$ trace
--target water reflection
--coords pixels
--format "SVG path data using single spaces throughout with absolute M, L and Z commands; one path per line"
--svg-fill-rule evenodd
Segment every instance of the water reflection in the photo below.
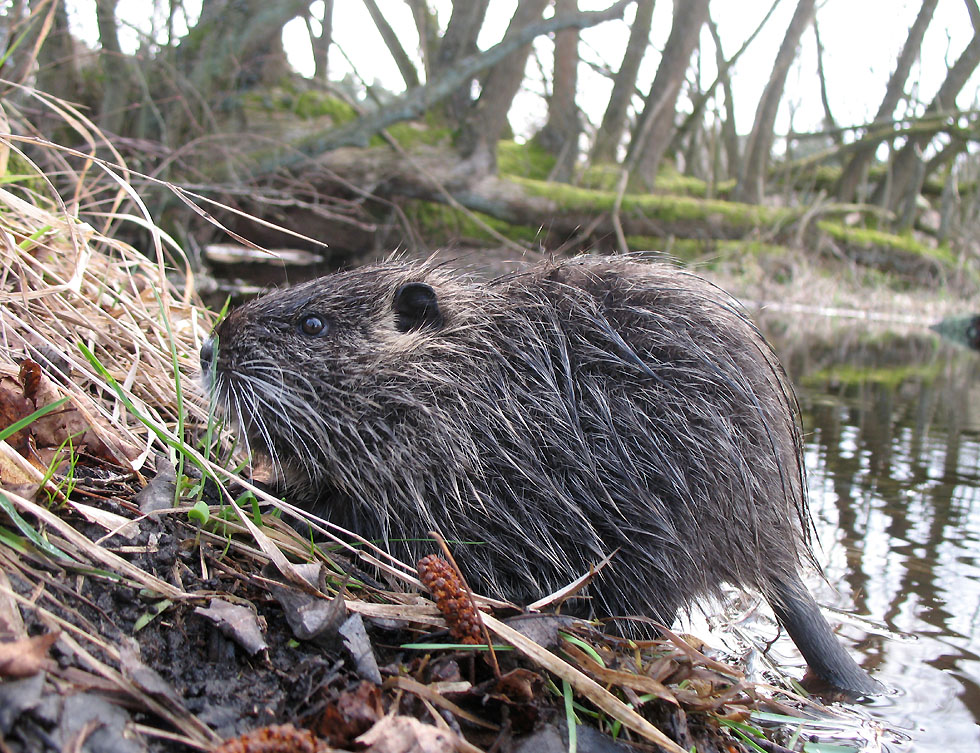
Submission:
M 862 663 L 901 694 L 880 701 L 871 711 L 890 725 L 909 731 L 913 742 L 891 746 L 926 751 L 973 750 L 980 741 L 980 446 L 980 354 L 945 343 L 929 333 L 906 335 L 870 333 L 860 328 L 803 333 L 800 322 L 762 323 L 798 389 L 804 420 L 812 506 L 830 587 L 817 595 L 825 603 L 853 604 L 856 612 L 878 620 L 901 636 L 870 633 L 850 624 L 841 632 L 865 658 Z

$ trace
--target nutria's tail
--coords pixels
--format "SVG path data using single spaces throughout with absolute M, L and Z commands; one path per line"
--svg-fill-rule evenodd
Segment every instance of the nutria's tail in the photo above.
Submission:
M 799 578 L 786 582 L 776 582 L 772 602 L 773 609 L 779 621 L 791 636 L 812 671 L 820 678 L 836 688 L 854 695 L 868 695 L 882 692 L 883 686 L 858 665 L 838 641 L 815 601 Z

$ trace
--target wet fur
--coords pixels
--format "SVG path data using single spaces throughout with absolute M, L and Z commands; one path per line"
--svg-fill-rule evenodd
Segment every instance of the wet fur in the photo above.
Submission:
M 254 448 L 270 457 L 292 489 L 316 513 L 383 545 L 406 562 L 432 550 L 425 533 L 437 529 L 453 545 L 454 553 L 475 590 L 526 604 L 563 586 L 615 551 L 612 561 L 587 588 L 595 615 L 644 615 L 667 621 L 698 598 L 717 594 L 723 582 L 751 587 L 763 592 L 783 615 L 804 614 L 803 623 L 821 622 L 817 652 L 825 654 L 828 636 L 840 656 L 807 658 L 827 680 L 866 693 L 858 667 L 836 674 L 835 664 L 852 662 L 834 640 L 796 573 L 809 554 L 809 524 L 796 405 L 785 375 L 761 335 L 729 297 L 704 281 L 667 265 L 620 258 L 582 257 L 483 283 L 430 263 L 392 262 L 340 273 L 249 303 L 231 314 L 218 328 L 215 402 L 238 422 Z M 402 291 L 417 282 L 435 296 L 428 310 Z M 312 314 L 327 321 L 326 334 L 304 335 L 301 322 Z

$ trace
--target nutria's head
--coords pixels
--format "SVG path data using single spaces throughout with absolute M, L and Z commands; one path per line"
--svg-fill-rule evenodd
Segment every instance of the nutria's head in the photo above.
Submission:
M 285 482 L 293 486 L 315 485 L 325 475 L 336 471 L 339 464 L 364 462 L 350 456 L 365 451 L 364 442 L 373 433 L 388 434 L 400 411 L 417 402 L 404 380 L 405 371 L 416 368 L 424 352 L 439 347 L 434 335 L 464 319 L 444 299 L 465 299 L 459 281 L 427 264 L 389 264 L 337 274 L 264 296 L 231 312 L 217 327 L 200 352 L 202 373 L 217 412 L 235 423 L 252 450 L 268 457 Z

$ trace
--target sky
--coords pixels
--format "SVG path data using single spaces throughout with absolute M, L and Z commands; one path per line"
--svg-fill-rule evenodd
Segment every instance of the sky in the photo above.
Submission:
M 818 3 L 818 17 L 831 110 L 839 126 L 872 121 L 896 60 L 921 3 L 906 0 L 824 0 Z M 330 51 L 331 78 L 353 72 L 367 83 L 377 83 L 392 91 L 404 90 L 404 83 L 361 1 L 334 2 L 334 35 L 345 55 Z M 932 98 L 952 63 L 972 37 L 972 27 L 963 0 L 940 0 L 910 80 L 924 103 Z M 772 63 L 797 2 L 782 0 L 767 26 L 739 61 L 732 75 L 737 131 L 745 134 L 751 129 L 757 103 L 770 74 Z M 819 130 L 823 121 L 816 70 L 816 41 L 811 28 L 804 35 L 800 54 L 790 74 L 776 126 L 777 132 Z M 766 14 L 771 0 L 713 0 L 710 11 L 719 28 L 726 57 L 734 53 Z M 628 8 L 625 20 L 613 21 L 582 31 L 580 53 L 583 59 L 617 69 L 626 45 L 633 8 Z M 536 60 L 528 61 L 532 80 L 515 102 L 510 118 L 517 136 L 530 136 L 544 122 L 543 88 Z M 579 106 L 593 124 L 599 123 L 612 83 L 584 63 L 580 67 Z M 670 28 L 672 0 L 659 0 L 655 5 L 651 50 L 647 53 L 638 84 L 641 90 L 649 87 Z M 419 47 L 412 15 L 404 0 L 377 0 L 410 55 Z M 297 20 L 287 27 L 283 39 L 292 64 L 303 74 L 312 74 L 312 55 L 304 22 Z M 493 0 L 478 43 L 483 50 L 499 41 L 515 8 L 516 0 Z M 132 28 L 122 41 L 135 49 L 139 30 L 147 27 L 147 0 L 120 0 L 120 15 Z M 86 40 L 95 43 L 94 0 L 76 0 L 71 22 Z M 702 34 L 701 82 L 707 87 L 716 76 L 714 47 L 707 29 Z M 976 76 L 962 93 L 957 103 L 964 108 L 977 106 L 979 80 Z M 549 67 L 553 43 L 543 36 L 534 44 L 543 67 Z M 451 10 L 450 0 L 430 0 L 443 28 Z M 612 0 L 579 0 L 581 10 L 595 10 L 608 7 Z M 188 0 L 184 5 L 192 9 L 195 0 Z

